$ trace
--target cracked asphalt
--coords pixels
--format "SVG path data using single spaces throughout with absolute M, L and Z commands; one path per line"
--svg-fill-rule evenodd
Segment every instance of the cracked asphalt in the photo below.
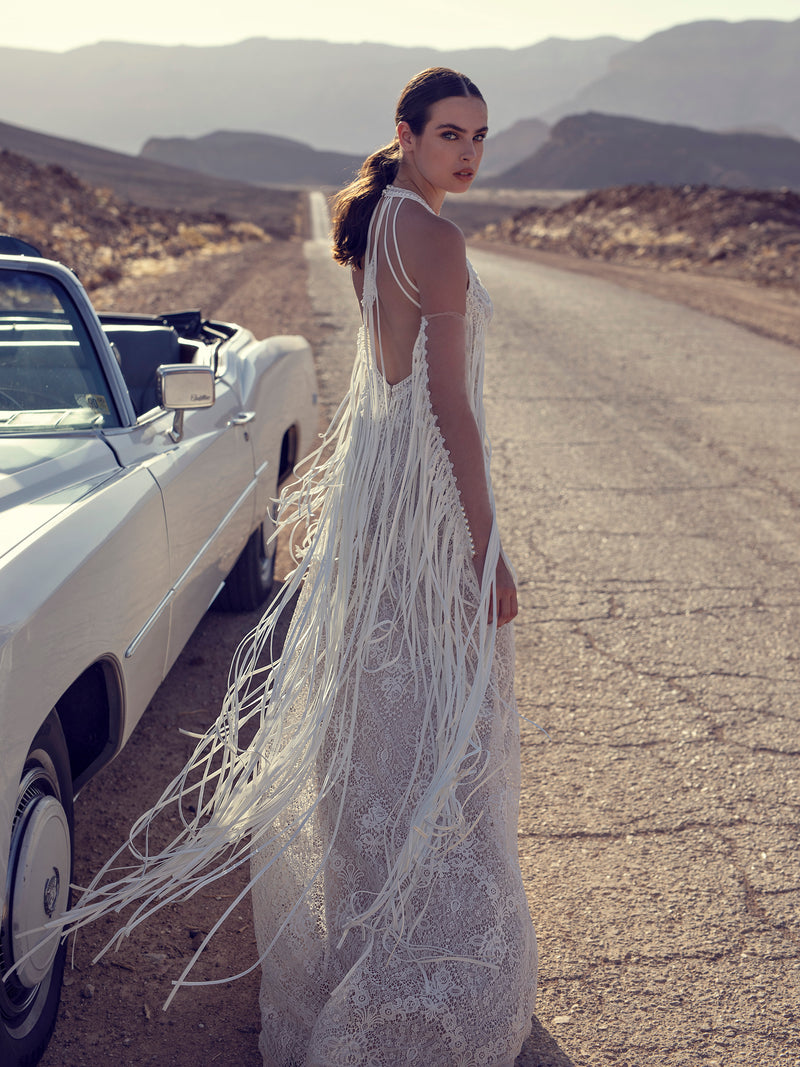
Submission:
M 523 872 L 540 944 L 540 987 L 536 1025 L 517 1067 L 669 1067 L 800 1065 L 800 856 L 798 824 L 800 789 L 799 671 L 800 563 L 800 352 L 721 320 L 591 278 L 479 252 L 472 259 L 495 300 L 486 389 L 495 481 L 505 545 L 519 572 L 521 609 L 516 627 L 518 695 L 523 722 L 523 791 L 519 840 Z

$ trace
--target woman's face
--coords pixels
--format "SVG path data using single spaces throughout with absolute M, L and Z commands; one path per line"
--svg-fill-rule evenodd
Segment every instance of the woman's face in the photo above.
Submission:
M 399 123 L 398 132 L 404 157 L 419 171 L 421 177 L 432 186 L 445 192 L 457 193 L 467 191 L 476 175 L 482 158 L 485 137 L 487 132 L 487 109 L 484 101 L 474 96 L 453 96 L 439 101 L 432 106 L 427 124 L 420 136 L 414 135 L 407 123 Z

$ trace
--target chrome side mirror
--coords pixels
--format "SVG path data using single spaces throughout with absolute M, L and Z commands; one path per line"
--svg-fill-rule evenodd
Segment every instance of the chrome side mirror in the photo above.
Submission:
M 170 436 L 174 442 L 180 441 L 183 435 L 183 411 L 213 406 L 215 399 L 215 388 L 214 373 L 212 369 L 191 364 L 160 365 L 156 370 L 159 402 L 164 408 L 175 410 L 175 416 Z

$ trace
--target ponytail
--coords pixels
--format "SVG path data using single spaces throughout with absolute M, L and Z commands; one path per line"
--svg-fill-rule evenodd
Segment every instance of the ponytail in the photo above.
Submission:
M 362 268 L 366 249 L 369 221 L 383 191 L 395 178 L 400 160 L 400 142 L 396 138 L 393 142 L 371 154 L 363 163 L 356 179 L 338 193 L 334 201 L 332 229 L 333 245 L 333 258 L 341 264 Z

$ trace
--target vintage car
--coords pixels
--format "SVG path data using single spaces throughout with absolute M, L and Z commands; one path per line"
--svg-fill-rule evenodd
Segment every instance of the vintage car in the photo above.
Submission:
M 3 888 L 0 975 L 0 1063 L 7 1067 L 38 1062 L 52 1032 L 59 1000 L 65 948 L 35 932 L 67 907 L 72 864 L 73 798 L 84 783 L 119 752 L 166 674 L 212 601 L 232 610 L 253 610 L 266 598 L 272 583 L 274 544 L 270 542 L 272 508 L 278 485 L 318 435 L 316 380 L 309 346 L 301 337 L 281 336 L 259 341 L 238 325 L 204 320 L 198 312 L 153 316 L 97 315 L 74 273 L 8 237 L 0 242 L 0 884 Z

